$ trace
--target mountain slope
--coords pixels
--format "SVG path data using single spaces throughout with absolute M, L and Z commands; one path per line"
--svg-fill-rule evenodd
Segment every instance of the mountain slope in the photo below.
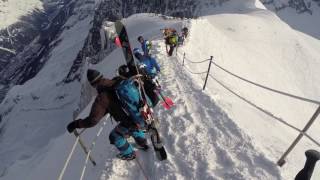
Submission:
M 64 125 L 72 119 L 72 113 L 74 109 L 80 95 L 76 89 L 79 89 L 79 83 L 63 84 L 63 79 L 68 73 L 73 61 L 82 47 L 87 36 L 90 26 L 90 22 L 93 16 L 87 16 L 84 20 L 77 21 L 79 16 L 75 15 L 68 20 L 67 24 L 72 25 L 69 29 L 64 31 L 60 37 L 60 42 L 52 52 L 50 57 L 43 68 L 36 77 L 28 81 L 24 85 L 18 86 L 14 86 L 9 92 L 4 100 L 1 104 L 0 141 L 1 147 L 6 147 L 0 149 L 0 174 L 5 175 L 8 167 L 15 163 L 37 156 L 43 147 L 47 146 L 49 141 L 65 131 Z

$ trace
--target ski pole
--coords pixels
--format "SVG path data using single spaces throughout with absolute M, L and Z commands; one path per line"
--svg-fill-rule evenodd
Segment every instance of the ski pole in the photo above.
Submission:
M 79 143 L 83 150 L 84 150 L 85 154 L 87 154 L 88 156 L 88 150 L 84 143 L 80 137 L 80 135 L 77 130 L 74 130 L 73 132 L 76 137 L 79 138 Z M 89 157 L 90 160 L 95 167 L 96 163 L 91 155 L 89 155 Z

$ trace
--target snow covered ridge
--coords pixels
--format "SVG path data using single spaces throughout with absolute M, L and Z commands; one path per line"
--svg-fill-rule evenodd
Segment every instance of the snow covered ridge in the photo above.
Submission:
M 320 16 L 320 2 L 317 0 L 263 0 L 264 4 L 269 10 L 273 11 L 285 22 L 295 29 L 309 35 L 318 39 L 320 39 L 320 30 L 319 32 L 320 26 L 319 22 Z
M 18 21 L 21 16 L 24 16 L 36 9 L 43 10 L 43 3 L 39 0 L 27 0 L 29 1 L 21 0 L 3 0 L 1 1 L 0 2 L 0 18 L 1 16 L 0 23 L 0 29 L 5 28 L 8 26 L 13 24 Z
M 260 0 L 262 3 L 267 4 L 273 5 L 275 10 L 278 11 L 287 7 L 290 7 L 295 9 L 297 13 L 302 13 L 306 12 L 310 14 L 312 14 L 315 9 L 317 12 L 316 6 L 320 6 L 320 2 L 317 0 Z
M 4 74 L 8 76 L 12 75 L 12 78 L 24 78 L 23 72 L 15 71 L 15 69 L 24 69 L 29 72 L 38 74 L 21 85 L 16 85 L 9 91 L 4 100 L 0 105 L 1 122 L 0 123 L 0 146 L 5 148 L 0 148 L 0 176 L 5 176 L 8 172 L 8 168 L 14 164 L 21 167 L 25 159 L 30 159 L 35 160 L 47 145 L 55 138 L 65 132 L 65 124 L 72 119 L 72 114 L 76 107 L 80 94 L 79 90 L 80 86 L 78 82 L 67 84 L 62 83 L 69 71 L 74 60 L 81 49 L 84 43 L 89 31 L 94 12 L 94 3 L 88 3 L 88 1 L 77 1 L 73 4 L 75 12 L 72 14 L 69 8 L 63 9 L 66 15 L 61 17 L 61 21 L 54 22 L 66 22 L 62 24 L 56 23 L 54 31 L 57 38 L 51 37 L 49 31 L 47 38 L 36 41 L 25 49 L 35 57 L 39 53 L 46 52 L 43 57 L 30 62 L 17 59 L 15 63 L 5 70 L 14 73 Z M 49 44 L 36 44 L 45 41 Z M 43 65 L 40 69 L 38 65 Z
M 59 36 L 63 31 L 63 30 L 72 28 L 78 21 L 82 21 L 94 12 L 94 2 L 86 0 L 81 1 L 69 1 L 64 2 L 56 1 L 53 3 L 48 2 L 44 5 L 46 12 L 33 12 L 28 16 L 24 17 L 21 21 L 10 26 L 0 32 L 0 37 L 2 37 L 2 42 L 0 39 L 0 46 L 10 48 L 14 50 L 16 54 L 9 53 L 6 51 L 0 51 L 1 66 L 0 71 L 0 82 L 6 87 L 1 89 L 1 94 L 5 94 L 8 88 L 6 88 L 17 84 L 22 84 L 33 77 L 39 72 L 50 56 L 50 52 L 63 40 Z M 66 24 L 67 20 L 69 20 L 70 16 L 74 17 Z M 0 100 L 5 97 L 1 95 Z

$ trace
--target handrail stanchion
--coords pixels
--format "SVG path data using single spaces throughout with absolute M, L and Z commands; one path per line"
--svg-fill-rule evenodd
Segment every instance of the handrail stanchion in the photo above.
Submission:
M 310 128 L 312 124 L 316 119 L 320 113 L 320 104 L 316 111 L 311 118 L 302 131 L 298 136 L 293 142 L 287 150 L 281 157 L 278 161 L 277 163 L 281 168 L 285 163 L 285 159 L 287 155 L 291 152 L 296 145 L 301 139 L 306 131 Z
M 184 51 L 183 58 L 182 66 L 184 66 L 185 57 L 185 53 Z
M 204 91 L 207 83 L 207 82 L 211 67 L 213 56 L 210 56 L 209 67 L 208 65 L 208 70 L 205 81 L 203 88 Z

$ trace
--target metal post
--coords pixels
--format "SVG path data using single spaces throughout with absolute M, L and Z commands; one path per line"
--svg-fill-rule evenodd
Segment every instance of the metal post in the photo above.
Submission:
M 183 57 L 183 61 L 182 66 L 184 66 L 185 57 L 185 53 L 184 51 Z
M 208 65 L 208 70 L 205 81 L 203 88 L 204 91 L 207 83 L 207 81 L 210 71 L 212 62 L 213 56 L 210 56 L 209 67 Z
M 277 163 L 281 168 L 285 163 L 285 159 L 286 157 L 293 149 L 303 136 L 304 133 L 310 128 L 312 124 L 316 119 L 317 117 L 320 113 L 320 104 L 316 111 L 311 118 L 302 131 L 298 136 L 293 142 L 287 150 L 281 157 L 278 161 Z

